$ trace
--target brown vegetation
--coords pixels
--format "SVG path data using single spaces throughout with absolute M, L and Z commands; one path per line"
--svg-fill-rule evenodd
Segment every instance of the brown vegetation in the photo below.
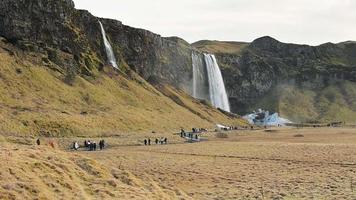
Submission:
M 55 199 L 59 198 L 72 199 L 202 199 L 354 199 L 356 195 L 355 190 L 356 140 L 355 129 L 339 128 L 313 128 L 295 129 L 279 129 L 273 135 L 262 130 L 229 132 L 229 139 L 223 139 L 215 137 L 215 133 L 206 133 L 206 139 L 211 141 L 191 144 L 184 144 L 181 138 L 168 134 L 173 142 L 178 144 L 145 146 L 111 146 L 106 150 L 98 152 L 74 152 L 53 149 L 47 146 L 36 147 L 28 144 L 15 144 L 16 140 L 9 140 L 5 137 L 0 138 L 0 158 L 5 162 L 0 167 L 0 199 Z M 116 138 L 109 137 L 105 139 L 109 143 Z M 121 142 L 125 144 L 126 138 L 120 138 Z M 298 134 L 305 137 L 293 137 Z M 142 139 L 136 134 L 137 140 Z

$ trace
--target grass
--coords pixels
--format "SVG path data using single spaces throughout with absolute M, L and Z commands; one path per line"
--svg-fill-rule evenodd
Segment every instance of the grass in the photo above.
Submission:
M 29 147 L 18 145 L 6 144 L 1 149 L 0 157 L 4 163 L 0 166 L 2 172 L 0 175 L 0 199 L 56 199 L 60 198 L 73 199 L 173 199 L 186 197 L 185 193 L 175 194 L 169 193 L 152 181 L 141 179 L 128 170 L 115 167 L 111 168 L 107 167 L 104 163 L 99 162 L 95 159 L 78 154 L 65 152 L 45 146 L 39 147 Z
M 216 135 L 217 138 L 228 138 L 228 134 L 223 132 L 217 132 Z
M 241 120 L 229 118 L 218 111 L 196 101 L 181 91 L 165 86 L 166 90 L 170 91 L 185 104 L 183 105 L 177 104 L 171 96 L 162 93 L 133 73 L 130 77 L 114 72 L 108 68 L 103 72 L 94 72 L 93 76 L 84 78 L 77 76 L 71 85 L 64 84 L 65 75 L 43 66 L 42 59 L 45 55 L 31 53 L 26 54 L 7 44 L 1 43 L 0 48 L 0 96 L 0 133 L 7 135 L 18 135 L 23 136 L 36 135 L 60 137 L 111 135 L 120 133 L 129 134 L 139 134 L 153 131 L 164 132 L 171 132 L 182 128 L 189 129 L 193 127 L 212 127 L 215 123 L 236 124 L 245 123 Z M 9 51 L 13 52 L 17 56 L 10 56 Z
M 229 138 L 217 138 L 214 132 L 205 133 L 206 142 L 187 144 L 178 135 L 173 137 L 181 142 L 176 144 L 144 146 L 111 146 L 103 151 L 91 152 L 84 151 L 72 152 L 50 147 L 44 139 L 41 146 L 35 146 L 31 144 L 16 144 L 7 137 L 0 137 L 0 158 L 3 162 L 0 166 L 0 199 L 55 199 L 59 198 L 74 199 L 259 199 L 263 197 L 267 199 L 353 199 L 355 194 L 351 177 L 355 177 L 354 165 L 356 162 L 355 129 L 347 128 L 306 128 L 302 129 L 286 128 L 280 128 L 273 134 L 267 133 L 262 130 L 251 130 L 229 131 Z M 109 145 L 114 137 L 105 138 Z M 59 143 L 58 139 L 49 140 Z M 305 137 L 294 137 L 301 134 Z M 136 135 L 136 139 L 142 136 Z
M 356 122 L 356 83 L 345 81 L 340 81 L 338 82 L 330 83 L 330 85 L 321 89 L 313 89 L 303 88 L 292 85 L 279 85 L 274 88 L 254 105 L 251 105 L 251 110 L 262 108 L 272 111 L 279 112 L 281 116 L 289 119 L 295 122 L 303 122 L 316 121 L 328 123 L 338 121 L 352 123 Z
M 192 45 L 200 50 L 209 52 L 215 54 L 235 54 L 239 55 L 244 48 L 249 44 L 245 42 L 239 42 L 219 41 L 214 41 L 202 40 L 204 41 L 199 41 L 195 43 L 192 44 Z

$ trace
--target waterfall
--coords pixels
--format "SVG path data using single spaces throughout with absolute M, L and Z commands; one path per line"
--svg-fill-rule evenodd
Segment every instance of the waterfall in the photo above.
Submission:
M 197 99 L 207 100 L 215 107 L 230 112 L 230 107 L 221 72 L 216 60 L 215 56 L 210 54 L 205 54 L 203 55 L 199 53 L 193 52 L 192 55 L 193 79 L 193 83 L 192 96 Z
M 206 69 L 207 67 L 207 71 L 209 83 L 209 94 L 211 103 L 216 107 L 226 111 L 230 113 L 230 107 L 222 75 L 220 69 L 216 60 L 215 56 L 210 54 L 204 54 Z
M 112 47 L 109 42 L 107 38 L 105 30 L 101 22 L 99 20 L 100 27 L 101 25 L 101 30 L 103 38 L 104 43 L 107 56 L 107 58 L 112 67 L 117 68 L 115 69 L 119 69 L 117 64 L 115 56 L 113 52 Z
M 194 52 L 192 53 L 193 81 L 193 85 L 192 96 L 197 99 L 206 100 L 210 101 L 209 92 L 209 86 L 206 68 L 204 64 L 204 58 L 201 54 Z

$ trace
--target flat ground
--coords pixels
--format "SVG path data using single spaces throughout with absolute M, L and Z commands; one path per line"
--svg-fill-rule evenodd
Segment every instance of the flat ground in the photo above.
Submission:
M 75 152 L 59 150 L 52 150 L 48 147 L 31 147 L 9 143 L 5 143 L 1 150 L 1 160 L 6 161 L 4 165 L 0 166 L 0 197 L 12 199 L 20 197 L 46 199 L 59 198 L 90 199 L 94 198 L 107 199 L 241 199 L 356 199 L 356 129 L 346 128 L 320 128 L 296 129 L 289 128 L 282 129 L 228 132 L 228 138 L 217 138 L 214 133 L 209 133 L 205 136 L 209 141 L 191 144 L 183 143 L 177 135 L 170 138 L 177 144 L 150 146 L 112 146 L 104 151 L 90 152 L 85 151 Z M 110 143 L 110 138 L 105 139 Z

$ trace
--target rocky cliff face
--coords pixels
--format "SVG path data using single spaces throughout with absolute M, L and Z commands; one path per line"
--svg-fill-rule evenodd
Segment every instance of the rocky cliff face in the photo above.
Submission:
M 33 51 L 37 51 L 47 53 L 50 60 L 65 68 L 65 71 L 73 70 L 85 74 L 90 74 L 90 69 L 97 63 L 89 62 L 88 57 L 92 53 L 89 42 L 82 35 L 84 31 L 78 27 L 75 27 L 73 22 L 77 19 L 77 13 L 74 8 L 74 4 L 71 0 L 49 1 L 34 0 L 34 1 L 25 0 L 19 1 L 5 0 L 0 2 L 0 35 L 4 37 L 12 43 L 24 50 Z M 68 56 L 59 56 L 59 54 L 65 54 Z
M 185 41 L 179 38 L 164 38 L 159 35 L 153 33 L 145 30 L 133 28 L 125 25 L 119 24 L 114 20 L 108 20 L 102 19 L 103 23 L 106 28 L 107 33 L 111 39 L 112 43 L 117 52 L 121 53 L 122 57 L 129 66 L 132 69 L 137 72 L 145 79 L 151 81 L 164 81 L 184 89 L 189 93 L 191 89 L 192 69 L 192 63 L 191 59 L 192 47 Z
M 190 91 L 191 73 L 191 53 L 192 49 L 189 44 L 178 38 L 164 38 L 158 35 L 145 30 L 129 27 L 116 20 L 100 19 L 83 10 L 75 10 L 74 3 L 70 0 L 2 0 L 0 3 L 0 35 L 12 43 L 25 50 L 32 51 L 40 51 L 48 54 L 48 60 L 57 64 L 64 73 L 86 75 L 90 76 L 94 70 L 100 70 L 106 63 L 106 57 L 104 48 L 102 42 L 102 37 L 98 20 L 102 21 L 120 66 L 124 71 L 128 68 L 135 71 L 147 80 L 156 80 L 165 81 L 177 87 L 183 88 L 187 91 Z
M 356 43 L 350 42 L 335 44 L 329 43 L 314 47 L 305 45 L 286 44 L 269 37 L 259 38 L 251 43 L 235 42 L 202 41 L 191 45 L 179 38 L 165 38 L 148 31 L 127 26 L 115 20 L 97 18 L 84 10 L 76 10 L 72 0 L 1 0 L 0 5 L 0 36 L 24 51 L 41 52 L 43 65 L 50 66 L 56 65 L 55 69 L 66 76 L 65 81 L 70 82 L 76 74 L 85 77 L 95 76 L 96 72 L 108 66 L 100 28 L 98 20 L 103 24 L 118 61 L 119 66 L 122 72 L 128 74 L 133 70 L 150 83 L 163 82 L 184 90 L 188 93 L 192 93 L 192 52 L 195 51 L 198 55 L 202 51 L 215 54 L 222 70 L 233 113 L 243 114 L 259 107 L 269 108 L 273 111 L 281 111 L 278 89 L 282 85 L 286 85 L 301 89 L 316 91 L 322 90 L 341 81 L 356 82 Z M 349 102 L 349 95 L 344 95 L 345 102 Z M 319 101 L 319 94 L 314 98 L 315 104 Z M 343 88 L 339 94 L 346 94 Z
M 304 45 L 288 44 L 282 43 L 270 37 L 263 37 L 254 41 L 244 48 L 238 53 L 221 53 L 217 52 L 217 58 L 224 76 L 226 87 L 228 91 L 233 112 L 242 114 L 258 108 L 258 106 L 267 106 L 274 111 L 280 111 L 279 97 L 277 96 L 282 94 L 277 92 L 272 92 L 281 85 L 286 85 L 295 87 L 301 89 L 305 89 L 315 91 L 321 90 L 340 81 L 347 81 L 356 82 L 356 43 L 352 42 L 348 42 L 337 44 L 327 43 L 316 47 Z M 272 101 L 277 101 L 260 103 L 262 99 L 268 98 Z M 270 106 L 266 104 L 272 104 L 275 106 Z

